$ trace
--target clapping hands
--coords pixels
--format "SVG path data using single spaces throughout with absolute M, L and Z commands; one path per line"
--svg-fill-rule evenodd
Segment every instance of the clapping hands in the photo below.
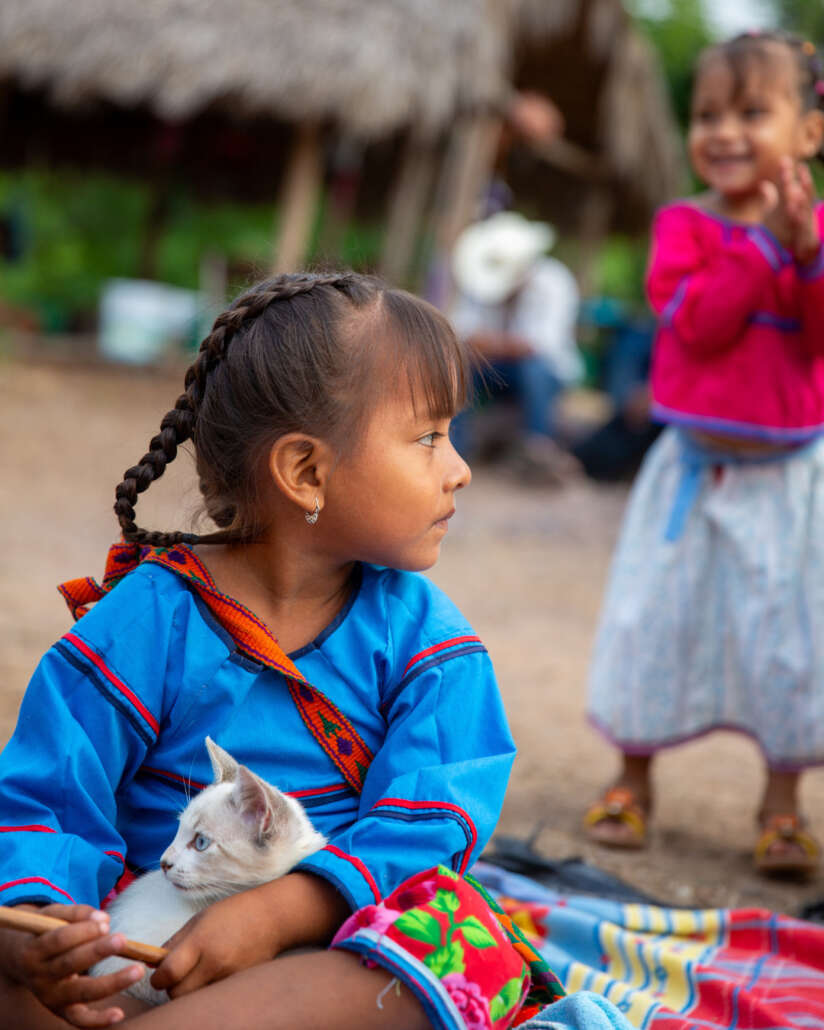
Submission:
M 761 184 L 761 194 L 764 206 L 762 220 L 764 225 L 793 256 L 799 264 L 808 264 L 815 259 L 821 244 L 821 239 L 815 212 L 815 190 L 811 174 L 806 164 L 784 157 L 781 163 L 777 182 L 766 181 Z

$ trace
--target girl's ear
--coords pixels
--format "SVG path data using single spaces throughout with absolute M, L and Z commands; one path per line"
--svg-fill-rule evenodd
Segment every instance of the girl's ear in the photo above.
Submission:
M 824 112 L 820 110 L 811 110 L 804 113 L 802 124 L 802 151 L 804 159 L 811 159 L 820 151 L 824 142 Z
M 317 498 L 319 506 L 323 508 L 323 496 L 335 462 L 335 454 L 330 446 L 318 438 L 298 433 L 289 433 L 277 439 L 269 453 L 269 472 L 273 483 L 284 496 L 304 512 L 312 512 Z

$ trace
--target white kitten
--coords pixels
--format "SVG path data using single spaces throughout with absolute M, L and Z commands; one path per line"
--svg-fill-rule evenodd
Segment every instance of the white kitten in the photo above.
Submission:
M 205 741 L 214 773 L 214 782 L 194 797 L 179 816 L 179 828 L 173 841 L 160 858 L 161 868 L 139 877 L 112 901 L 107 910 L 112 932 L 147 944 L 162 945 L 195 914 L 220 898 L 267 882 L 283 875 L 305 857 L 325 846 L 326 838 L 314 830 L 301 804 L 261 779 L 207 737 Z M 148 982 L 153 970 L 148 969 L 145 977 L 127 990 L 132 995 L 155 1005 L 167 1001 L 167 993 L 154 990 Z M 112 956 L 96 964 L 91 971 L 95 976 L 111 972 L 129 962 Z

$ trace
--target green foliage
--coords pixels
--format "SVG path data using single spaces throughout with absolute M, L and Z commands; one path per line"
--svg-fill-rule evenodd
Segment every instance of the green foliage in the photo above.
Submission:
M 684 128 L 688 124 L 694 62 L 699 52 L 713 40 L 713 33 L 707 21 L 703 3 L 699 0 L 672 0 L 656 6 L 655 17 L 647 12 L 650 5 L 634 0 L 628 5 L 635 18 L 636 24 L 648 37 L 657 51 L 667 80 L 674 110 L 680 125 Z
M 810 40 L 818 46 L 824 45 L 824 6 L 820 0 L 772 0 L 772 5 L 778 21 L 782 28 L 796 33 Z
M 35 311 L 45 328 L 64 329 L 74 316 L 95 306 L 101 281 L 111 276 L 132 276 L 138 260 L 139 228 L 147 208 L 147 191 L 137 184 L 107 178 L 68 173 L 60 177 L 48 171 L 29 169 L 20 172 L 0 174 L 0 212 L 13 219 L 20 237 L 20 257 L 3 265 L 0 281 L 0 296 L 10 304 Z
M 107 174 L 35 168 L 0 173 L 0 216 L 12 221 L 21 247 L 17 258 L 0 262 L 0 299 L 13 306 L 33 312 L 44 330 L 65 331 L 79 323 L 93 323 L 104 282 L 110 278 L 139 278 L 142 252 L 152 200 L 152 187 L 147 183 Z M 223 255 L 230 269 L 229 291 L 233 293 L 266 274 L 272 256 L 277 227 L 276 205 L 200 201 L 182 186 L 172 187 L 155 253 L 154 277 L 171 285 L 197 289 L 202 257 L 210 252 Z M 345 226 L 336 245 L 337 253 L 322 253 L 321 228 L 325 203 L 320 203 L 309 261 L 341 262 L 356 268 L 375 267 L 382 243 L 382 227 L 355 223 Z
M 201 257 L 207 252 L 221 253 L 230 265 L 241 264 L 260 269 L 262 275 L 271 258 L 275 228 L 272 205 L 248 205 L 226 202 L 205 205 L 180 188 L 174 195 L 158 249 L 156 276 L 159 280 L 187 288 L 197 289 Z
M 625 236 L 614 235 L 607 239 L 598 256 L 595 272 L 595 292 L 624 302 L 633 307 L 644 303 L 644 277 L 647 259 L 648 244 L 646 239 L 633 238 Z

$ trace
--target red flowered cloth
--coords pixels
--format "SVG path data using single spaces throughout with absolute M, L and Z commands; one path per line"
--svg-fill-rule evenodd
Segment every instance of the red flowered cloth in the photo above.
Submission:
M 505 1030 L 522 1022 L 538 1009 L 564 994 L 561 983 L 481 887 L 441 865 L 407 880 L 379 904 L 366 906 L 353 914 L 338 931 L 331 946 L 360 953 L 367 964 L 381 966 L 394 974 L 416 994 L 436 1030 Z

